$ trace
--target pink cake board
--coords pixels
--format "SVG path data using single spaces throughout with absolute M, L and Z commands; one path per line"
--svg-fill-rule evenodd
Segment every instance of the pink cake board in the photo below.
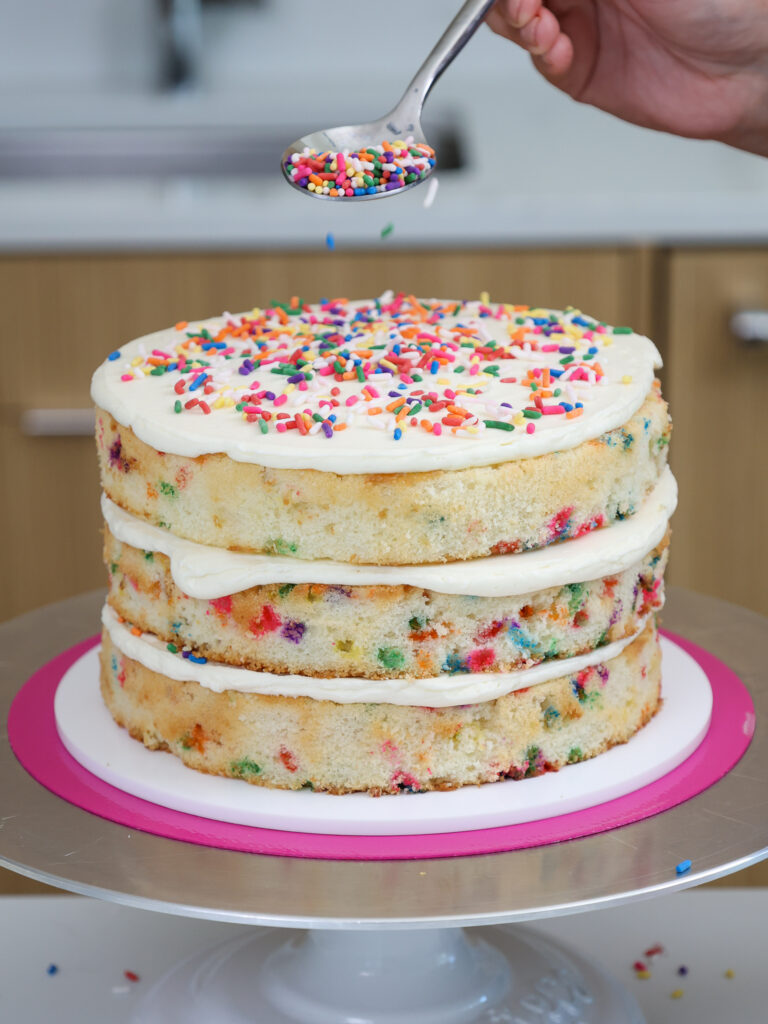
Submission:
M 79 643 L 44 665 L 26 683 L 13 701 L 8 720 L 9 741 L 21 765 L 43 786 L 70 803 L 110 821 L 153 834 L 200 845 L 268 855 L 339 860 L 399 860 L 488 854 L 551 844 L 590 835 L 639 821 L 682 803 L 711 786 L 736 764 L 748 747 L 755 728 L 754 705 L 745 686 L 731 669 L 700 647 L 672 633 L 664 635 L 689 654 L 705 672 L 712 690 L 713 704 L 711 725 L 700 745 L 684 762 L 661 778 L 629 794 L 589 808 L 551 818 L 500 827 L 426 835 L 370 836 L 310 834 L 221 822 L 162 807 L 126 793 L 91 774 L 69 755 L 57 733 L 53 702 L 58 684 L 68 668 L 99 642 L 98 636 Z M 419 800 L 419 795 L 404 795 L 394 799 Z

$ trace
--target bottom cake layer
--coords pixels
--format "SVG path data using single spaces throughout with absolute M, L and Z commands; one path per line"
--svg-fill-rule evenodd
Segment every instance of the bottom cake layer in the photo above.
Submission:
M 562 676 L 490 701 L 460 707 L 430 708 L 385 704 L 342 704 L 305 697 L 281 697 L 231 691 L 216 693 L 195 682 L 180 682 L 155 672 L 122 654 L 104 629 L 101 656 L 101 692 L 114 720 L 149 748 L 169 750 L 191 768 L 270 787 L 292 789 L 309 788 L 335 793 L 366 791 L 374 794 L 456 788 L 463 785 L 532 777 L 596 755 L 628 739 L 652 718 L 660 705 L 661 657 L 654 621 L 615 658 L 570 676 Z

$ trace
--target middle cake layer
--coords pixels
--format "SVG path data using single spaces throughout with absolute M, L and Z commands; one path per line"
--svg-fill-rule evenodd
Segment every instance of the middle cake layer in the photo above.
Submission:
M 647 612 L 661 608 L 663 601 L 663 575 L 667 557 L 667 537 L 623 571 L 518 595 L 483 597 L 447 594 L 408 585 L 377 586 L 271 583 L 209 600 L 189 597 L 174 582 L 168 557 L 160 552 L 144 551 L 116 539 L 107 528 L 104 551 L 110 579 L 108 602 L 121 617 L 168 643 L 215 661 L 260 671 L 326 676 L 361 676 L 369 678 L 428 677 L 443 673 L 512 671 L 547 659 L 572 657 L 632 635 Z
M 668 521 L 676 502 L 676 485 L 668 471 L 638 512 L 626 521 L 541 551 L 439 567 L 355 568 L 330 562 L 299 563 L 295 560 L 229 553 L 184 541 L 134 518 L 104 498 L 105 556 L 110 582 L 108 602 L 119 616 L 170 645 L 204 659 L 257 671 L 315 677 L 420 678 L 459 673 L 504 673 L 546 661 L 581 655 L 635 634 L 640 621 L 663 605 L 663 576 L 667 557 Z

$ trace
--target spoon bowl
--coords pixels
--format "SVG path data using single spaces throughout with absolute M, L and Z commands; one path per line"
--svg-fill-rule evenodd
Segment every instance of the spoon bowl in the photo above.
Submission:
M 296 155 L 300 157 L 306 153 L 356 153 L 371 146 L 379 146 L 385 140 L 399 141 L 404 140 L 413 145 L 421 144 L 428 145 L 419 119 L 410 119 L 402 112 L 402 103 L 391 112 L 378 120 L 356 125 L 348 125 L 320 130 L 299 138 L 284 151 L 281 160 L 281 168 L 284 176 L 291 186 L 314 198 L 327 200 L 362 201 L 388 197 L 394 193 L 399 194 L 425 182 L 436 169 L 434 162 L 418 180 L 395 187 L 388 191 L 365 192 L 360 195 L 333 196 L 309 190 L 293 179 L 289 168 L 296 165 L 291 159 Z
M 443 72 L 463 48 L 479 26 L 495 0 L 467 0 L 435 46 L 409 85 L 397 106 L 388 114 L 377 120 L 356 125 L 346 125 L 316 131 L 297 140 L 284 151 L 281 160 L 282 172 L 289 184 L 301 192 L 314 198 L 347 201 L 361 201 L 385 198 L 403 192 L 427 181 L 436 169 L 435 160 L 431 161 L 416 180 L 382 188 L 355 189 L 353 195 L 344 194 L 335 196 L 307 189 L 305 176 L 296 177 L 290 172 L 297 166 L 291 158 L 314 154 L 347 154 L 381 145 L 383 140 L 405 140 L 411 145 L 428 145 L 421 124 L 423 105 L 432 87 Z

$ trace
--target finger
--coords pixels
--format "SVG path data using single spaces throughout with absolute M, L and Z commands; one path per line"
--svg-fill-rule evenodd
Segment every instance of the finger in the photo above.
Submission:
M 532 56 L 539 56 L 545 54 L 551 49 L 560 34 L 560 25 L 554 14 L 548 8 L 542 8 L 540 12 L 526 25 L 519 30 L 519 44 L 525 48 Z
M 551 10 L 542 7 L 541 0 L 498 0 L 497 4 L 489 13 L 487 20 L 492 30 L 527 50 L 531 55 L 535 66 L 547 78 L 555 80 L 566 74 L 571 68 L 574 54 L 571 39 L 561 32 L 559 22 Z M 530 15 L 529 20 L 519 28 L 513 27 L 510 21 L 523 19 Z
M 567 35 L 560 33 L 551 46 L 546 52 L 532 57 L 535 66 L 547 79 L 556 80 L 565 75 L 572 67 L 574 53 L 572 41 Z
M 493 7 L 486 16 L 486 22 L 494 33 L 505 38 L 510 39 L 510 28 L 508 23 L 503 17 L 497 8 Z
M 540 11 L 542 7 L 542 0 L 498 0 L 496 9 L 500 11 L 501 15 L 511 28 L 520 29 L 526 26 Z
M 489 16 L 488 20 L 493 30 L 509 39 L 535 56 L 543 56 L 552 48 L 561 33 L 559 23 L 553 12 L 545 8 L 540 8 L 538 13 L 523 28 L 512 28 L 506 20 L 502 18 L 499 10 L 495 8 Z
M 542 7 L 542 0 L 497 0 L 496 6 L 491 9 L 486 18 L 488 24 L 494 32 L 509 39 L 517 41 L 514 35 L 516 31 L 528 24 L 540 11 Z

